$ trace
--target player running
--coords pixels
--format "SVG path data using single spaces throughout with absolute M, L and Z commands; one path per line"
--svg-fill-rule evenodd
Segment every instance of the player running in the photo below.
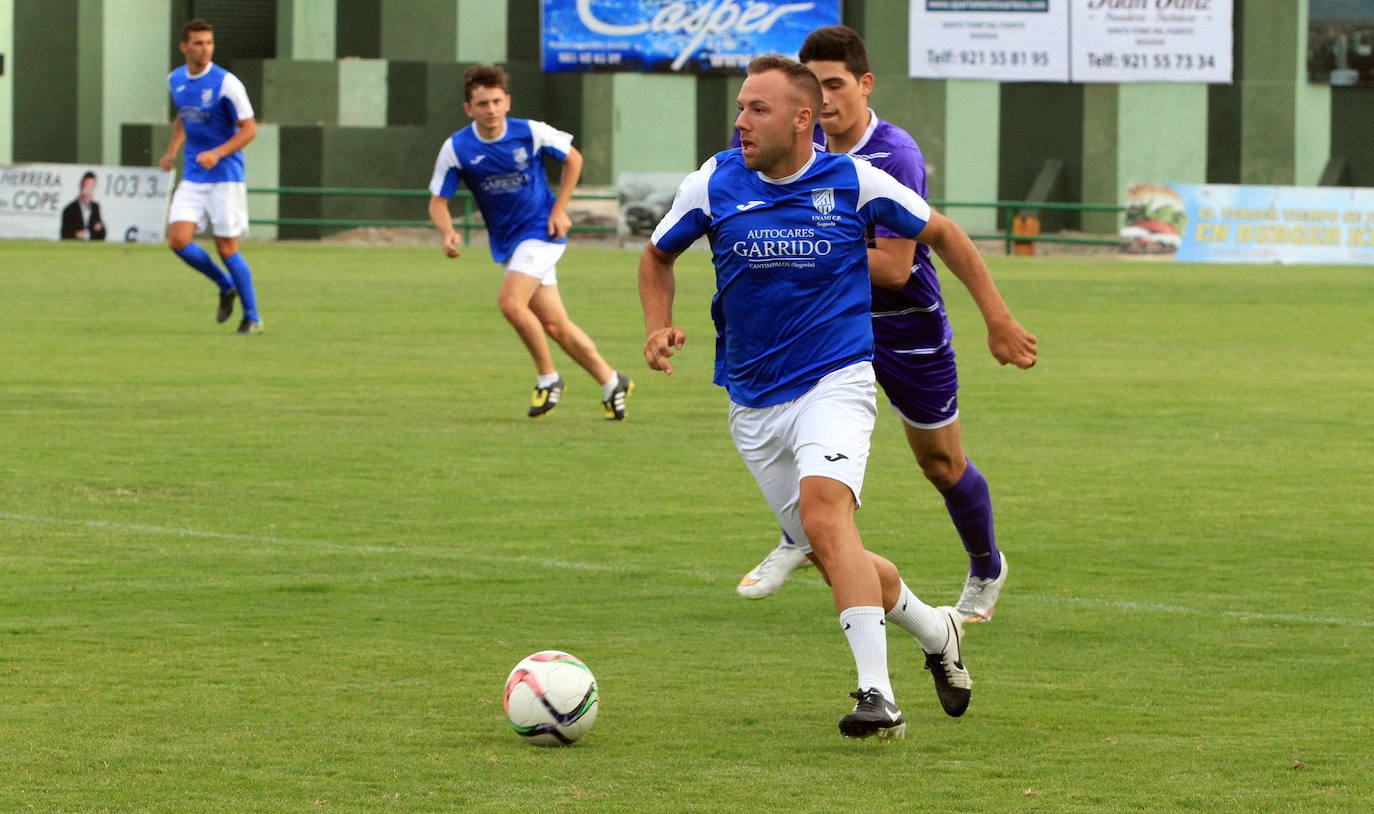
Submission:
M 167 80 L 177 112 L 170 143 L 158 166 L 165 171 L 172 170 L 178 150 L 185 144 L 184 174 L 174 193 L 169 210 L 168 243 L 176 255 L 216 284 L 220 291 L 216 319 L 220 324 L 231 318 L 236 297 L 242 303 L 242 317 L 236 333 L 257 334 L 264 328 L 257 306 L 251 270 L 238 248 L 238 240 L 248 229 L 247 192 L 242 149 L 256 137 L 255 115 L 241 80 L 212 61 L 215 46 L 212 25 L 196 18 L 183 26 L 179 46 L 187 64 L 172 71 Z M 193 240 L 195 233 L 206 228 L 207 222 L 213 227 L 216 248 L 228 275 Z
M 958 717 L 968 708 L 972 683 L 960 653 L 961 623 L 953 608 L 931 608 L 911 593 L 893 563 L 865 549 L 854 521 L 876 415 L 869 277 L 893 288 L 905 284 L 917 235 L 951 266 L 963 270 L 983 263 L 964 231 L 886 173 L 848 155 L 815 151 L 810 135 L 823 95 L 815 75 L 801 64 L 779 56 L 754 58 L 738 97 L 741 147 L 716 154 L 685 180 L 641 256 L 639 276 L 647 337 L 644 354 L 649 367 L 672 374 L 671 357 L 686 343 L 685 331 L 673 323 L 674 259 L 702 235 L 710 235 L 717 286 L 711 309 L 718 335 L 716 380 L 730 395 L 729 423 L 735 444 L 783 529 L 811 556 L 827 580 L 859 674 L 854 709 L 838 722 L 841 733 L 850 737 L 902 737 L 906 726 L 888 675 L 885 619 L 910 632 L 919 641 L 945 713 Z M 879 222 L 907 242 L 867 249 L 866 230 Z
M 448 203 L 462 181 L 471 192 L 484 218 L 493 259 L 505 269 L 498 305 L 534 359 L 537 377 L 528 416 L 543 417 L 558 406 L 566 385 L 554 366 L 546 338 L 550 337 L 601 385 L 603 410 L 606 420 L 624 420 L 626 399 L 633 393 L 634 382 L 605 363 L 589 336 L 569 318 L 557 288 L 556 264 L 563 254 L 571 221 L 566 211 L 584 163 L 580 152 L 572 146 L 572 136 L 542 122 L 508 117 L 511 104 L 506 73 L 500 67 L 483 65 L 470 67 L 464 74 L 464 111 L 474 122 L 442 142 L 430 184 L 429 215 L 440 234 L 443 252 L 452 259 L 461 255 L 461 235 L 454 229 Z M 557 198 L 549 190 L 542 159 L 546 154 L 564 163 Z
M 892 409 L 903 421 L 906 438 L 925 477 L 939 490 L 969 558 L 970 570 L 957 606 L 964 622 L 989 621 L 1009 569 L 995 543 L 991 498 L 986 480 L 965 455 L 960 438 L 957 373 L 951 331 L 929 245 L 917 243 L 908 280 L 898 291 L 873 286 L 872 322 L 875 341 L 874 370 Z M 818 142 L 831 153 L 849 153 L 887 172 L 924 198 L 926 194 L 925 164 L 918 146 L 906 131 L 877 117 L 867 105 L 874 81 L 863 41 L 856 31 L 842 25 L 813 30 L 801 47 L 798 58 L 815 73 L 825 93 Z M 983 263 L 949 268 L 968 290 L 983 315 L 993 356 L 1001 363 L 1028 369 L 1036 363 L 1036 340 L 1014 319 Z M 736 591 L 749 598 L 764 598 L 779 589 L 791 571 L 806 562 L 806 553 L 784 533 L 774 550 L 741 580 Z M 874 232 L 876 246 L 898 252 L 908 242 L 879 223 Z

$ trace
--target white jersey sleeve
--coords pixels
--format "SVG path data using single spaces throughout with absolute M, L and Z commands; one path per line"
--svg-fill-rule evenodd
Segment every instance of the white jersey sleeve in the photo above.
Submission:
M 437 157 L 429 186 L 432 196 L 450 198 L 458 191 L 458 173 L 461 168 L 461 163 L 454 150 L 451 138 L 446 138 L 442 144 Z
M 711 217 L 709 194 L 709 181 L 716 167 L 716 160 L 713 155 L 696 171 L 688 175 L 680 185 L 676 193 L 671 207 L 655 229 L 650 239 L 653 245 L 666 253 L 676 253 L 684 250 L 706 233 Z
M 572 147 L 573 136 L 569 133 L 557 129 L 541 121 L 529 120 L 528 124 L 530 129 L 534 152 L 538 153 L 541 149 L 548 148 L 561 160 L 566 157 Z
M 248 97 L 245 87 L 241 81 L 231 73 L 226 73 L 221 84 L 220 92 L 222 97 L 229 99 L 234 108 L 235 121 L 243 121 L 254 117 L 254 111 Z
M 889 174 L 864 160 L 854 160 L 859 186 L 859 195 L 856 206 L 860 212 L 870 209 L 870 219 L 907 238 L 915 238 L 930 220 L 931 214 L 930 206 L 922 197 Z

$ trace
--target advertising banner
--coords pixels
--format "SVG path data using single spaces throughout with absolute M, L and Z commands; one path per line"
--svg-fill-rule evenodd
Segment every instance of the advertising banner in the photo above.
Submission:
M 909 19 L 909 77 L 977 79 L 1002 81 L 1097 82 L 1196 82 L 1229 84 L 1232 80 L 1232 28 L 1233 0 L 911 0 Z
M 1069 81 L 1067 5 L 1064 0 L 910 0 L 909 75 L 913 77 L 953 79 L 989 79 L 1003 81 Z
M 0 166 L 0 238 L 156 243 L 163 241 L 165 216 L 174 176 L 157 168 L 35 163 Z
M 1125 225 L 1121 232 L 1123 252 L 1139 254 L 1171 254 L 1179 261 L 1200 262 L 1374 265 L 1374 189 L 1330 187 L 1272 187 L 1229 185 L 1137 184 L 1127 190 Z
M 840 0 L 814 0 L 810 2 L 769 2 L 753 0 L 541 0 L 541 61 L 544 72 L 593 71 L 646 71 L 700 73 L 741 73 L 753 56 L 771 53 L 794 56 L 808 33 L 816 28 L 841 23 Z
M 1230 84 L 1232 80 L 1232 0 L 1073 0 L 1071 15 L 1071 82 L 1192 82 Z

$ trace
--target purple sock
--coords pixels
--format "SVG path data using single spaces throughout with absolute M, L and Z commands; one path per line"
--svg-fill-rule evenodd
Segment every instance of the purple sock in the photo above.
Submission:
M 951 518 L 959 534 L 970 559 L 970 574 L 981 579 L 994 579 L 1001 573 L 1001 559 L 995 541 L 992 505 L 987 481 L 970 460 L 963 475 L 954 486 L 941 491 Z

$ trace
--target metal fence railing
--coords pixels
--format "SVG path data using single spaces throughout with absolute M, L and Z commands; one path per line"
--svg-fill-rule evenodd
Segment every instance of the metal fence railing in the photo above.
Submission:
M 1016 244 L 1052 243 L 1107 246 L 1119 243 L 1116 237 L 1094 237 L 1017 234 L 1016 221 L 1018 213 L 1033 213 L 1044 210 L 1121 213 L 1126 207 L 1112 205 L 1034 201 L 931 201 L 937 209 L 994 209 L 1003 230 L 990 233 L 970 233 L 972 239 L 1004 241 L 1006 254 L 1011 254 Z M 277 217 L 249 219 L 251 224 L 328 228 L 385 227 L 428 227 L 433 224 L 428 219 L 326 218 Z M 309 195 L 329 197 L 399 197 L 425 199 L 430 197 L 428 190 L 337 187 L 252 187 L 247 191 L 254 194 Z M 473 230 L 486 228 L 482 222 L 473 218 L 473 199 L 469 191 L 461 190 L 450 199 L 459 206 L 454 225 L 462 231 L 464 242 L 468 241 Z M 581 192 L 573 194 L 573 200 L 618 200 L 617 193 Z M 612 226 L 576 225 L 572 231 L 587 233 L 613 233 L 617 229 Z

